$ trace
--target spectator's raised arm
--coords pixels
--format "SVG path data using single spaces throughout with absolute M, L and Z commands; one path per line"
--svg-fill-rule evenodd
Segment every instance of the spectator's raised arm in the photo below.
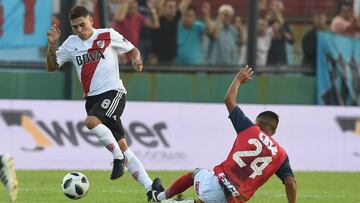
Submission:
M 157 10 L 153 4 L 149 2 L 148 1 L 147 5 L 150 10 L 151 14 L 150 19 L 146 19 L 145 26 L 149 27 L 153 29 L 156 29 L 160 27 L 159 18 L 159 16 Z
M 205 23 L 205 28 L 208 34 L 211 34 L 213 32 L 213 28 L 211 19 L 210 10 L 211 12 L 211 7 L 210 3 L 206 2 L 202 5 L 202 8 L 203 20 Z
M 192 0 L 181 0 L 181 1 L 178 7 L 178 10 L 181 12 L 182 16 L 184 15 L 187 9 L 190 5 L 192 2 Z
M 125 19 L 128 12 L 129 7 L 129 3 L 128 0 L 121 0 L 120 3 L 121 1 L 121 6 L 119 6 L 119 7 L 115 12 L 113 18 L 113 20 L 120 22 L 121 22 Z

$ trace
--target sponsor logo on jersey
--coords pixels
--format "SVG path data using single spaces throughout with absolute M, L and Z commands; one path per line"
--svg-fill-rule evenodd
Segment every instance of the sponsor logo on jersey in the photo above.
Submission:
M 226 187 L 233 197 L 241 196 L 240 195 L 240 194 L 237 190 L 235 186 L 229 181 L 224 173 L 222 173 L 218 174 L 219 181 L 220 179 L 222 183 L 225 187 Z
M 95 61 L 99 61 L 101 59 L 105 59 L 105 57 L 101 50 L 100 49 L 87 53 L 80 56 L 76 56 L 76 60 L 78 65 L 80 66 L 84 64 L 90 63 Z

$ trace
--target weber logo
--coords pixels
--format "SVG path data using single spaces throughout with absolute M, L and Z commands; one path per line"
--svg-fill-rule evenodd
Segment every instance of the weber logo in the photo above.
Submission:
M 32 138 L 36 144 L 36 146 L 32 148 L 28 146 L 22 147 L 22 150 L 29 151 L 40 151 L 52 146 L 64 146 L 66 142 L 74 146 L 79 146 L 79 140 L 82 139 L 89 145 L 97 147 L 103 146 L 99 142 L 95 135 L 90 132 L 86 127 L 84 121 L 67 121 L 63 124 L 56 120 L 52 121 L 37 120 L 32 111 L 28 110 L 1 110 L 1 116 L 7 126 L 19 126 L 24 128 Z M 141 122 L 136 121 L 130 123 L 127 129 L 124 129 L 126 138 L 129 146 L 136 142 L 149 148 L 156 148 L 160 146 L 168 148 L 170 145 L 162 132 L 167 129 L 166 123 L 160 122 L 156 123 L 152 126 L 148 126 Z

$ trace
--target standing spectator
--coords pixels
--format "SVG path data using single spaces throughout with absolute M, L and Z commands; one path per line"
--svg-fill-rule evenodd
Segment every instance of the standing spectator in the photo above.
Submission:
M 164 0 L 163 4 L 162 4 L 159 12 L 160 16 L 160 27 L 154 31 L 153 48 L 154 53 L 155 53 L 159 63 L 168 64 L 174 64 L 176 59 L 177 53 L 177 31 L 178 23 L 183 13 L 184 13 L 191 2 L 191 0 L 182 0 L 177 8 L 177 0 Z
M 145 26 L 144 25 L 141 29 L 139 43 L 139 49 L 142 54 L 144 62 L 149 63 L 149 55 L 151 54 L 152 50 L 152 41 L 153 29 L 149 27 Z M 139 11 L 146 19 L 150 20 L 150 21 L 156 17 L 158 18 L 158 15 L 156 9 L 156 0 L 140 0 L 139 3 Z M 156 13 L 156 16 L 153 14 Z
M 256 59 L 257 65 L 262 66 L 268 65 L 267 64 L 267 59 L 269 50 L 271 46 L 273 32 L 272 31 L 272 27 L 269 27 L 268 22 L 264 19 L 259 18 L 258 23 L 257 22 L 258 30 L 257 44 Z
M 237 43 L 238 47 L 238 50 L 239 64 L 245 64 L 246 62 L 246 48 L 247 34 L 246 27 L 244 23 L 242 18 L 240 16 L 236 16 L 234 21 L 234 25 L 237 30 L 238 30 L 239 34 L 239 42 Z
M 178 26 L 177 41 L 177 64 L 186 65 L 199 65 L 202 63 L 201 48 L 201 39 L 203 34 L 205 30 L 209 33 L 211 33 L 211 26 L 210 7 L 202 7 L 202 11 L 204 16 L 205 27 L 203 21 L 196 20 L 196 16 L 194 8 L 190 6 L 186 11 L 184 16 L 182 17 L 181 21 Z
M 323 12 L 318 12 L 313 15 L 313 26 L 311 30 L 307 32 L 303 38 L 302 42 L 303 56 L 304 54 L 303 63 L 305 65 L 309 65 L 315 70 L 316 65 L 317 51 L 317 32 L 319 31 L 323 31 L 327 29 L 327 18 L 325 13 Z
M 155 9 L 151 10 L 152 14 L 152 18 L 148 19 L 143 16 L 139 11 L 138 4 L 136 0 L 124 0 L 123 4 L 120 6 L 114 16 L 114 20 L 112 26 L 114 29 L 120 33 L 127 39 L 137 48 L 139 40 L 140 32 L 142 26 L 146 26 L 155 29 L 159 27 L 159 20 Z
M 264 66 L 267 65 L 267 60 L 268 52 L 270 48 L 272 40 L 272 36 L 273 32 L 272 33 L 272 28 L 264 18 L 259 18 L 257 24 L 257 29 L 258 27 L 257 34 L 257 41 L 256 60 L 256 64 L 260 66 Z M 244 58 L 246 58 L 246 48 L 244 51 Z
M 340 34 L 348 35 L 353 37 L 357 35 L 358 30 L 359 32 L 359 27 L 357 22 L 358 20 L 354 17 L 353 12 L 352 4 L 348 2 L 342 2 L 340 8 L 340 13 L 332 20 L 330 28 L 331 31 Z
M 224 4 L 218 8 L 218 14 L 214 28 L 214 29 L 210 37 L 209 52 L 207 56 L 207 62 L 211 65 L 236 65 L 238 62 L 238 50 L 237 43 L 240 37 L 238 31 L 232 23 L 233 16 L 234 14 L 234 10 L 232 6 L 227 4 Z
M 270 4 L 269 12 L 266 17 L 267 20 L 272 27 L 273 32 L 271 46 L 268 54 L 268 58 L 267 63 L 270 65 L 283 64 L 287 64 L 286 43 L 294 44 L 294 37 L 292 32 L 288 24 L 285 20 L 283 16 L 284 5 L 281 0 L 273 0 Z

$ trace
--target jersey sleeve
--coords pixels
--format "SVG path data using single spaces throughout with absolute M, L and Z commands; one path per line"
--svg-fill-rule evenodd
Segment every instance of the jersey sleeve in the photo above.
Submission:
M 229 115 L 229 117 L 231 121 L 236 132 L 238 133 L 254 125 L 250 120 L 243 112 L 239 107 L 240 106 L 236 106 Z
M 277 177 L 284 183 L 284 181 L 286 177 L 290 176 L 294 177 L 293 172 L 291 168 L 288 156 L 286 156 L 286 158 L 282 165 L 280 167 L 276 172 Z
M 71 61 L 71 55 L 69 45 L 69 38 L 66 40 L 65 40 L 63 44 L 57 49 L 56 54 L 56 61 L 60 68 L 65 62 Z
M 134 48 L 134 45 L 126 39 L 118 32 L 113 29 L 110 29 L 111 42 L 111 46 L 115 48 L 118 52 L 119 54 L 126 53 L 130 51 Z

